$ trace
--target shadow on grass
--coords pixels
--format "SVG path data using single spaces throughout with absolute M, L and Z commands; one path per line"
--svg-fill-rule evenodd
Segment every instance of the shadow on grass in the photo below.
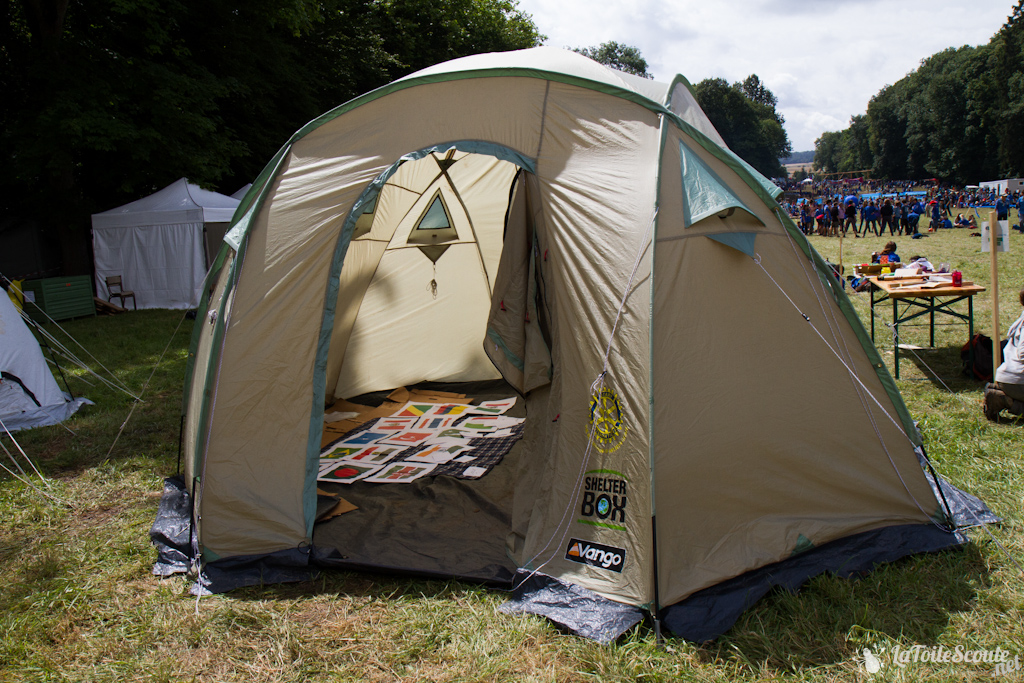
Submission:
M 139 454 L 168 459 L 172 465 L 177 452 L 183 381 L 193 321 L 183 320 L 184 311 L 145 310 L 116 316 L 79 319 L 59 323 L 64 333 L 51 323 L 43 326 L 95 372 L 109 380 L 113 377 L 136 395 L 146 390 L 138 404 L 132 396 L 110 387 L 64 358 L 58 358 L 68 385 L 57 375 L 60 388 L 90 399 L 96 405 L 84 406 L 63 424 L 18 432 L 15 437 L 43 473 L 49 476 L 73 476 L 106 460 L 130 460 Z M 44 354 L 49 358 L 49 350 L 44 347 Z
M 909 557 L 881 567 L 858 579 L 845 579 L 828 574 L 814 578 L 796 595 L 781 591 L 775 591 L 745 613 L 731 630 L 717 642 L 703 646 L 699 652 L 707 663 L 727 661 L 789 672 L 796 667 L 812 667 L 850 661 L 866 638 L 927 645 L 935 645 L 955 614 L 973 609 L 979 590 L 989 584 L 988 570 L 977 546 L 969 543 L 963 548 Z
M 226 594 L 233 598 L 246 601 L 279 600 L 291 600 L 324 596 L 343 595 L 350 598 L 389 599 L 397 600 L 408 597 L 431 599 L 460 596 L 470 593 L 491 592 L 502 595 L 505 591 L 480 584 L 454 579 L 425 579 L 398 574 L 385 574 L 322 568 L 314 580 L 291 583 L 269 585 L 237 589 Z
M 910 366 L 914 367 L 920 375 L 919 381 L 927 381 L 936 389 L 942 392 L 949 390 L 960 392 L 979 390 L 984 387 L 984 383 L 973 379 L 964 374 L 959 346 L 940 346 L 935 348 L 907 349 L 900 349 L 901 380 L 914 379 L 914 373 L 907 373 Z

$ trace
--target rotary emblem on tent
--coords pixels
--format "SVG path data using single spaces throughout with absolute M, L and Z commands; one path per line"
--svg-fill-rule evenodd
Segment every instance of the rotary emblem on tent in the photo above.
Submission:
M 628 429 L 625 423 L 625 417 L 617 394 L 609 388 L 603 388 L 600 392 L 593 395 L 590 401 L 590 419 L 587 425 L 587 434 L 592 440 L 595 448 L 601 452 L 608 453 L 617 450 L 624 442 Z

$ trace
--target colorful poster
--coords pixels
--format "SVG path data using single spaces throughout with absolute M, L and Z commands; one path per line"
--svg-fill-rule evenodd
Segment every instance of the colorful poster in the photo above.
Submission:
M 367 447 L 354 455 L 345 457 L 342 461 L 346 463 L 377 464 L 383 464 L 394 458 L 397 454 L 405 450 L 405 447 L 399 446 L 383 446 L 375 444 Z
M 405 457 L 406 462 L 445 464 L 463 452 L 472 448 L 470 446 L 462 445 L 455 445 L 436 444 L 428 446 L 426 449 Z
M 322 468 L 316 480 L 321 481 L 348 484 L 367 477 L 380 469 L 380 465 L 374 465 L 370 466 L 364 465 L 345 463 L 344 462 L 328 467 Z
M 471 409 L 474 406 L 459 404 L 437 404 L 430 413 L 431 415 L 446 416 L 461 416 Z
M 413 428 L 417 430 L 432 430 L 434 431 L 449 428 L 459 418 L 456 416 L 439 416 L 429 415 L 420 419 Z
M 515 405 L 517 399 L 514 397 L 505 399 L 481 402 L 478 406 L 469 406 L 469 412 L 477 414 L 499 415 L 504 413 Z
M 383 431 L 378 431 L 371 429 L 359 433 L 346 439 L 345 443 L 352 444 L 368 444 L 377 441 L 390 435 L 391 432 Z
M 395 433 L 377 443 L 390 445 L 411 446 L 418 445 L 435 436 L 435 433 L 431 431 L 419 431 L 412 430 L 404 432 Z
M 511 428 L 505 428 L 489 433 L 481 434 L 482 437 L 493 438 L 498 438 L 509 437 L 513 435 Z
M 365 448 L 365 444 L 354 444 L 347 442 L 341 442 L 329 447 L 329 450 L 321 453 L 321 459 L 326 458 L 340 459 L 354 455 Z
M 472 430 L 478 432 L 488 432 L 498 429 L 498 421 L 501 416 L 479 415 L 472 415 L 459 425 L 459 429 Z
M 437 465 L 428 463 L 394 462 L 383 467 L 377 472 L 365 478 L 366 482 L 379 483 L 407 483 L 415 480 L 430 473 Z
M 392 418 L 403 417 L 421 417 L 429 413 L 435 408 L 437 404 L 431 403 L 423 403 L 409 402 L 396 412 L 392 414 Z
M 419 418 L 413 417 L 405 417 L 401 418 L 389 417 L 384 418 L 380 418 L 373 427 L 373 431 L 385 431 L 389 432 L 404 431 L 411 428 Z
M 476 438 L 479 434 L 474 430 L 462 429 L 458 427 L 446 429 L 437 433 L 434 440 L 445 439 L 467 439 Z

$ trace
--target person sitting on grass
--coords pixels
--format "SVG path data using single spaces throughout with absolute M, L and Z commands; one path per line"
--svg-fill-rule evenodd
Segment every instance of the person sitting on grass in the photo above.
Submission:
M 971 223 L 962 213 L 958 214 L 954 225 L 958 228 L 964 228 L 971 227 Z
M 872 263 L 880 263 L 884 264 L 889 263 L 898 263 L 901 261 L 900 257 L 896 252 L 897 246 L 895 242 L 889 240 L 881 252 L 872 253 Z
M 996 370 L 993 378 L 994 382 L 986 385 L 984 394 L 983 411 L 986 418 L 992 421 L 998 421 L 1000 412 L 1006 410 L 1017 416 L 1024 414 L 1024 310 L 1010 328 L 1003 349 L 1003 362 Z M 1024 289 L 1020 289 L 1019 296 L 1020 305 L 1024 308 Z

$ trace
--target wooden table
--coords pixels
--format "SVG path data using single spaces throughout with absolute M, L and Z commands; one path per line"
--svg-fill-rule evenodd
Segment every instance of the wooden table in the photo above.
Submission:
M 921 287 L 926 281 L 925 277 L 883 280 L 878 277 L 869 277 L 871 302 L 871 335 L 873 343 L 875 338 L 875 305 L 888 299 L 893 301 L 893 324 L 895 333 L 894 354 L 894 378 L 899 379 L 899 350 L 900 346 L 899 325 L 924 315 L 929 315 L 930 338 L 929 342 L 930 348 L 935 346 L 934 330 L 936 312 L 968 324 L 968 340 L 973 337 L 973 296 L 985 291 L 985 287 L 968 282 L 958 287 L 945 284 L 929 288 Z M 967 313 L 953 310 L 952 305 L 967 299 Z M 899 305 L 902 302 L 904 306 L 901 312 Z M 881 296 L 876 296 L 876 292 L 881 292 Z

